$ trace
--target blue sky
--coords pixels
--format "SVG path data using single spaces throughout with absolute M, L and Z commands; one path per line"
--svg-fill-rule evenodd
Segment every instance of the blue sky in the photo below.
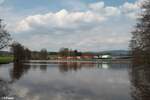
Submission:
M 25 11 L 29 9 L 38 9 L 39 7 L 41 8 L 45 8 L 51 11 L 57 11 L 61 9 L 70 9 L 70 10 L 74 8 L 75 7 L 82 9 L 83 8 L 79 8 L 90 3 L 92 3 L 104 1 L 106 5 L 111 6 L 117 6 L 121 5 L 126 2 L 134 3 L 137 0 L 5 0 L 5 2 L 0 6 L 4 6 L 15 7 L 13 8 L 17 11 L 22 11 L 26 10 Z
M 4 22 L 8 25 L 6 27 L 9 31 L 13 39 L 21 43 L 27 47 L 33 50 L 39 50 L 43 48 L 46 48 L 51 51 L 56 51 L 63 47 L 68 47 L 73 49 L 77 49 L 83 51 L 94 51 L 107 50 L 124 49 L 128 49 L 129 41 L 131 37 L 131 32 L 136 22 L 136 18 L 138 17 L 139 10 L 139 6 L 143 0 L 0 0 L 0 11 L 1 15 L 0 17 L 4 19 Z

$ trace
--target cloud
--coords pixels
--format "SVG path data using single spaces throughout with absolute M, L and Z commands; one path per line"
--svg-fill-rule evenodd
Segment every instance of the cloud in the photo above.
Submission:
M 138 19 L 136 18 L 140 17 L 139 13 L 141 9 L 142 8 L 140 8 L 144 1 L 145 0 L 138 0 L 134 3 L 125 2 L 121 7 L 120 5 L 120 9 L 121 9 L 123 14 L 124 14 L 128 17 L 132 19 Z
M 50 11 L 44 14 L 39 12 L 38 14 L 32 14 L 25 17 L 19 18 L 22 20 L 18 20 L 12 24 L 10 22 L 10 27 L 11 27 L 10 31 L 13 33 L 13 37 L 24 45 L 32 49 L 37 50 L 41 49 L 42 48 L 46 48 L 50 50 L 57 50 L 62 47 L 68 47 L 74 49 L 84 50 L 88 51 L 93 50 L 100 51 L 98 50 L 115 49 L 127 49 L 128 47 L 128 43 L 130 39 L 131 35 L 130 34 L 132 25 L 135 23 L 135 18 L 137 18 L 137 14 L 139 10 L 139 5 L 141 4 L 141 0 L 138 1 L 134 3 L 131 3 L 127 2 L 122 5 L 114 6 L 108 6 L 103 2 L 98 2 L 87 4 L 86 9 L 87 10 L 70 10 L 64 9 L 57 11 L 54 12 Z
M 138 15 L 141 8 L 140 8 L 143 3 L 145 0 L 137 0 L 137 1 L 133 3 L 125 2 L 124 4 L 117 7 L 109 6 L 105 6 L 105 3 L 103 1 L 90 4 L 89 3 L 89 8 L 98 13 L 100 13 L 106 16 L 113 16 L 117 15 L 116 16 L 120 15 L 124 15 L 129 18 L 134 19 L 138 18 L 140 16 Z
M 94 11 L 95 11 L 100 14 L 104 16 L 116 16 L 120 14 L 120 10 L 116 7 L 109 6 L 105 6 L 105 3 L 101 1 L 102 2 L 98 2 L 90 4 L 89 3 L 89 8 L 90 8 Z
M 30 31 L 36 30 L 40 28 L 40 30 L 45 29 L 43 30 L 48 29 L 52 31 L 59 30 L 73 30 L 91 28 L 96 26 L 102 22 L 105 21 L 110 18 L 116 16 L 123 14 L 128 17 L 134 19 L 135 19 L 139 16 L 137 15 L 138 13 L 140 8 L 139 5 L 141 4 L 141 0 L 138 1 L 134 3 L 129 3 L 127 2 L 120 6 L 120 7 L 107 6 L 106 7 L 104 2 L 98 2 L 89 4 L 87 9 L 90 9 L 86 11 L 69 11 L 65 9 L 63 9 L 57 12 L 50 12 L 45 14 L 41 14 L 31 15 L 23 19 L 16 24 L 16 28 L 14 30 L 15 33 L 19 32 Z
M 53 30 L 55 29 L 59 30 L 64 29 L 75 29 L 88 27 L 103 21 L 107 19 L 105 17 L 90 11 L 82 12 L 68 12 L 67 10 L 63 9 L 58 12 L 54 13 L 51 12 L 43 15 L 37 15 L 29 16 L 21 21 L 17 24 L 16 29 L 15 31 L 19 31 L 19 32 L 23 31 L 27 31 L 31 30 L 36 29 L 39 27 L 44 28 L 42 27 L 48 28 Z
M 101 9 L 103 9 L 105 5 L 104 2 L 98 2 L 90 4 L 89 3 L 89 8 L 94 9 L 92 10 L 99 11 Z
M 125 31 L 130 28 L 125 28 L 127 27 L 123 25 L 121 26 L 120 27 L 118 23 L 116 23 L 117 28 L 110 26 L 112 25 L 107 25 L 107 27 L 106 27 L 102 25 L 96 27 L 92 29 L 88 29 L 79 31 L 73 31 L 69 32 L 65 31 L 61 31 L 60 30 L 61 34 L 54 34 L 50 33 L 46 34 L 32 34 L 30 31 L 27 37 L 17 34 L 21 37 L 16 38 L 23 44 L 33 50 L 38 50 L 42 48 L 46 48 L 49 50 L 58 50 L 62 47 L 66 47 L 74 49 L 89 51 L 96 51 L 110 49 L 126 49 L 128 46 L 128 41 L 130 40 L 130 36 L 128 31 Z M 120 28 L 124 26 L 124 30 Z
M 40 28 L 40 29 L 43 28 L 45 29 L 46 28 L 53 30 L 70 30 L 85 29 L 89 28 L 88 29 L 96 26 L 102 22 L 107 20 L 110 17 L 116 16 L 120 14 L 121 13 L 119 9 L 120 8 L 109 6 L 105 6 L 104 2 L 96 2 L 98 3 L 93 3 L 89 4 L 86 11 L 69 11 L 65 9 L 63 9 L 57 12 L 50 12 L 45 14 L 41 14 L 33 15 L 27 17 L 23 19 L 19 22 L 18 21 L 17 25 L 15 29 L 15 32 L 29 31 Z
M 123 12 L 128 13 L 126 12 L 131 12 L 140 8 L 139 7 L 136 2 L 135 4 L 126 2 L 127 3 L 124 3 L 122 7 L 123 11 Z

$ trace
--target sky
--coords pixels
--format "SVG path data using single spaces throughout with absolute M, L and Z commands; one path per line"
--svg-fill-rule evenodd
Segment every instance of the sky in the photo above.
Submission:
M 129 42 L 131 38 L 131 33 L 133 30 L 136 23 L 136 20 L 139 16 L 140 6 L 143 0 L 0 0 L 0 16 L 4 21 L 6 28 L 9 32 L 14 40 L 19 42 L 32 50 L 41 50 L 43 47 L 50 51 L 58 51 L 60 48 L 65 47 L 73 49 L 77 49 L 81 51 L 91 51 L 114 50 L 127 50 L 128 48 Z

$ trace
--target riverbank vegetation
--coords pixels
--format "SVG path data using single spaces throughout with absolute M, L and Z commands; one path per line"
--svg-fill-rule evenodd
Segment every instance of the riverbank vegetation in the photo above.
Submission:
M 8 63 L 13 62 L 13 56 L 0 56 L 0 64 L 4 64 Z

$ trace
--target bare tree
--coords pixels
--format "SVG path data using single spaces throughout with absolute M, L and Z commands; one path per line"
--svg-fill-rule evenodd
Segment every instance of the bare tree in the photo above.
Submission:
M 148 0 L 146 0 L 141 7 L 142 11 L 141 17 L 139 19 L 138 17 L 138 22 L 135 28 L 136 29 L 132 32 L 133 38 L 132 36 L 131 44 L 130 44 L 133 54 L 134 59 L 137 60 L 137 58 L 139 62 L 142 63 L 150 63 L 150 1 Z
M 0 18 L 0 49 L 2 49 L 8 45 L 9 41 L 10 40 L 11 40 L 10 34 L 6 31 L 8 30 L 5 30 L 5 25 L 2 25 L 2 20 Z

